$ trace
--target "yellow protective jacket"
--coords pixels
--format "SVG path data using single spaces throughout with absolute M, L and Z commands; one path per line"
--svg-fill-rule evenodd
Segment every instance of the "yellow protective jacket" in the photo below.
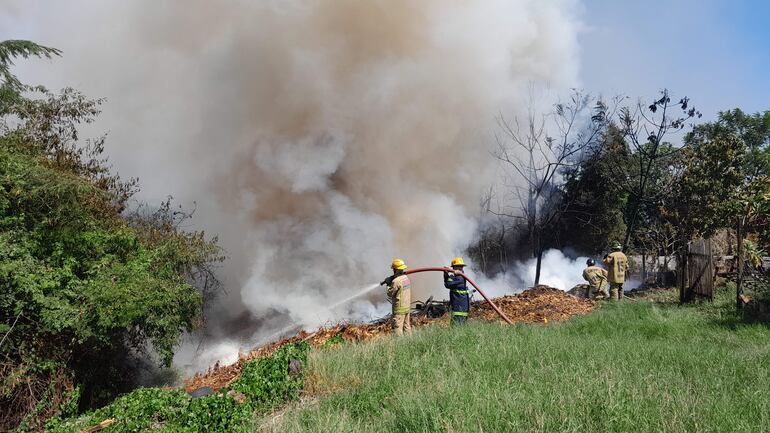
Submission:
M 620 251 L 614 251 L 606 256 L 602 262 L 608 267 L 608 281 L 611 283 L 622 284 L 625 280 L 625 275 L 628 269 L 628 260 L 626 255 Z
M 598 266 L 588 266 L 583 272 L 583 278 L 588 281 L 591 287 L 599 291 L 607 280 L 608 276 L 608 272 L 604 269 Z
M 411 307 L 411 285 L 409 277 L 405 275 L 399 275 L 392 280 L 387 290 L 387 294 L 391 301 L 392 305 L 392 314 L 409 314 Z

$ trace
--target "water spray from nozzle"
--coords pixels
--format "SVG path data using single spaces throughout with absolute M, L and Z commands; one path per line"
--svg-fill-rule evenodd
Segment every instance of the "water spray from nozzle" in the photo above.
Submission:
M 262 338 L 256 343 L 255 347 L 260 347 L 265 344 L 269 343 L 293 331 L 294 332 L 301 330 L 302 326 L 294 320 L 290 324 L 267 336 Z M 321 310 L 322 312 L 331 311 L 348 303 L 372 291 L 381 285 L 379 284 L 372 284 L 367 286 L 366 286 L 353 294 L 337 302 L 330 306 L 326 307 Z

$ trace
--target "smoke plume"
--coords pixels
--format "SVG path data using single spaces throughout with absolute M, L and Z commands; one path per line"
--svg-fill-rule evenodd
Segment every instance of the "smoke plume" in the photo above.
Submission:
M 196 226 L 220 237 L 230 259 L 221 272 L 228 293 L 208 316 L 208 335 L 222 340 L 214 359 L 232 357 L 233 351 L 294 322 L 307 326 L 352 316 L 363 318 L 387 311 L 380 293 L 328 312 L 323 308 L 386 276 L 391 258 L 402 257 L 411 267 L 443 265 L 472 242 L 481 191 L 496 181 L 496 165 L 489 152 L 496 114 L 517 112 L 530 82 L 558 89 L 577 85 L 578 4 L 574 1 L 502 0 L 477 1 L 401 0 L 271 1 L 99 2 L 83 1 L 60 3 L 17 1 L 2 11 L 24 30 L 18 35 L 63 49 L 65 58 L 49 65 L 26 65 L 19 71 L 52 87 L 72 85 L 95 97 L 108 97 L 99 128 L 110 132 L 108 153 L 122 174 L 141 177 L 143 200 L 158 201 L 169 193 L 185 204 L 197 201 Z M 442 287 L 438 280 L 422 277 L 414 279 L 419 297 Z

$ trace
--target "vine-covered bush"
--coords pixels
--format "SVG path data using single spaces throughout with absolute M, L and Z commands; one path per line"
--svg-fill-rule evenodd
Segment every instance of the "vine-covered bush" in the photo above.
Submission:
M 7 80 L 9 58 L 49 52 L 31 43 L 0 43 L 0 94 L 0 432 L 13 429 L 38 430 L 48 418 L 75 404 L 82 410 L 103 404 L 135 386 L 137 359 L 154 360 L 168 366 L 180 335 L 201 323 L 203 295 L 211 289 L 211 266 L 222 258 L 214 239 L 207 238 L 203 233 L 182 231 L 179 223 L 190 215 L 171 207 L 170 200 L 151 212 L 129 211 L 127 203 L 137 190 L 137 182 L 112 174 L 103 152 L 104 139 L 80 140 L 78 128 L 95 120 L 101 101 L 89 99 L 71 88 L 56 94 Z
M 134 433 L 146 431 L 161 432 L 205 432 L 216 433 L 252 431 L 252 421 L 255 414 L 264 413 L 286 402 L 297 398 L 303 385 L 304 375 L 290 373 L 288 365 L 292 359 L 301 366 L 306 365 L 309 347 L 305 342 L 284 346 L 269 357 L 257 359 L 246 364 L 240 377 L 228 387 L 215 394 L 193 399 L 183 391 L 152 388 L 138 389 L 116 400 L 110 405 L 78 417 L 53 419 L 48 423 L 46 431 L 53 433 L 66 433 L 75 432 L 109 419 L 115 422 L 108 427 L 111 433 Z

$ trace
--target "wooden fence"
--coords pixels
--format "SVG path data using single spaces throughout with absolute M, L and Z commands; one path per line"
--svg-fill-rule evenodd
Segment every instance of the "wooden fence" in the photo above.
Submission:
M 711 240 L 694 240 L 689 243 L 686 264 L 686 273 L 687 281 L 682 284 L 681 300 L 685 302 L 697 298 L 713 300 L 714 288 L 714 262 L 712 254 Z

